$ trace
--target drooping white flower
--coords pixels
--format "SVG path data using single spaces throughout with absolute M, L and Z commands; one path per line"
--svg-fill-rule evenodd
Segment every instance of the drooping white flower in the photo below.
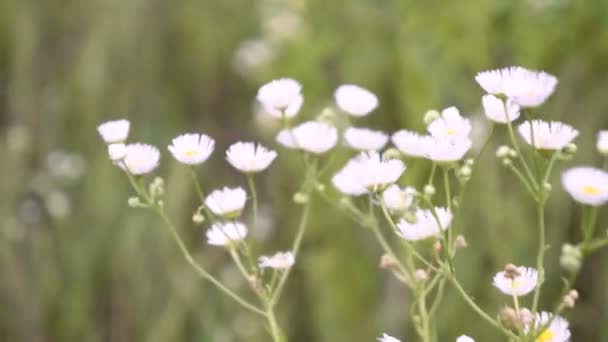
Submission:
M 578 136 L 579 132 L 569 125 L 555 121 L 547 122 L 540 120 L 533 120 L 530 126 L 530 121 L 526 121 L 518 127 L 518 132 L 527 143 L 537 149 L 542 150 L 560 150 L 573 141 Z
M 470 149 L 472 145 L 472 141 L 467 138 L 447 139 L 431 138 L 427 143 L 425 157 L 439 163 L 449 163 L 461 160 Z
M 482 88 L 490 94 L 499 95 L 505 95 L 515 103 L 522 107 L 536 107 L 544 103 L 549 96 L 553 93 L 558 82 L 557 78 L 547 73 L 527 69 L 520 67 L 509 67 L 504 69 L 486 71 L 478 73 L 475 78 Z
M 608 130 L 603 130 L 598 133 L 597 144 L 597 148 L 599 153 L 605 156 L 608 156 Z
M 475 342 L 475 340 L 470 337 L 466 335 L 462 335 L 456 339 L 456 342 Z
M 401 342 L 400 340 L 396 338 L 384 333 L 382 337 L 378 338 L 378 341 L 381 342 Z
M 435 210 L 439 223 L 434 215 L 432 210 L 428 209 L 418 209 L 416 212 L 416 222 L 412 223 L 402 218 L 398 223 L 397 226 L 399 230 L 398 235 L 407 240 L 414 241 L 422 240 L 433 237 L 438 237 L 442 230 L 447 230 L 452 220 L 452 213 L 446 208 L 435 208 Z
M 261 268 L 284 269 L 291 267 L 295 263 L 295 258 L 292 252 L 279 252 L 270 257 L 266 256 L 261 256 L 259 259 L 259 265 Z
M 206 233 L 207 239 L 208 244 L 212 245 L 221 246 L 225 246 L 243 239 L 247 236 L 247 227 L 243 223 L 237 222 L 220 222 L 212 225 L 210 229 Z
M 428 131 L 433 137 L 443 139 L 468 138 L 472 128 L 470 120 L 462 117 L 456 107 L 450 107 L 443 110 L 440 117 L 430 123 L 427 128 Z
M 362 128 L 350 127 L 345 130 L 344 134 L 344 138 L 346 142 L 350 147 L 360 151 L 379 150 L 383 148 L 388 141 L 388 136 L 384 132 Z
M 123 143 L 113 143 L 108 145 L 108 153 L 110 160 L 115 162 L 124 159 L 127 153 L 127 148 L 125 144 Z
M 245 205 L 247 197 L 245 190 L 241 187 L 233 188 L 224 187 L 222 190 L 215 190 L 208 195 L 205 200 L 205 205 L 216 215 L 217 215 L 229 218 L 235 218 L 239 216 Z
M 139 143 L 126 145 L 126 154 L 124 158 L 116 163 L 117 165 L 123 169 L 134 175 L 142 175 L 152 171 L 158 167 L 160 158 L 160 151 L 155 147 L 150 145 Z
M 406 130 L 401 130 L 393 134 L 392 139 L 393 144 L 398 148 L 400 152 L 409 157 L 425 157 L 427 154 L 427 150 L 429 145 L 432 138 L 428 136 L 418 134 L 418 133 Z
M 256 144 L 252 142 L 237 142 L 230 146 L 226 153 L 226 159 L 232 166 L 241 171 L 248 173 L 259 172 L 265 170 L 277 156 L 276 152 L 265 147 L 260 144 Z
M 482 97 L 482 103 L 484 108 L 484 112 L 487 118 L 494 122 L 501 123 L 506 123 L 514 121 L 518 119 L 520 115 L 520 107 L 509 100 L 506 101 L 506 105 L 508 109 L 508 118 L 505 109 L 505 102 L 499 98 L 491 94 L 487 94 Z
M 333 178 L 332 181 L 338 190 L 348 195 L 358 195 L 370 192 L 380 191 L 386 188 L 387 186 L 396 182 L 405 170 L 405 166 L 402 161 L 395 159 L 383 159 L 379 153 L 374 150 L 369 152 L 363 152 L 349 161 Z
M 412 204 L 414 197 L 417 192 L 413 187 L 407 187 L 404 189 L 400 188 L 398 185 L 394 184 L 384 190 L 382 194 L 382 199 L 383 203 L 388 209 L 397 211 L 406 209 Z
M 336 144 L 338 139 L 338 133 L 336 128 L 326 123 L 318 121 L 308 121 L 297 126 L 289 130 L 286 129 L 279 132 L 276 139 L 279 143 L 288 148 L 305 150 L 305 151 L 317 154 L 321 154 L 326 152 L 333 148 Z
M 176 160 L 184 164 L 191 165 L 195 165 L 200 164 L 206 161 L 214 150 L 215 140 L 204 134 L 188 133 L 190 134 L 184 134 L 177 137 L 172 140 L 172 144 L 167 147 Z
M 504 271 L 498 272 L 493 279 L 493 285 L 505 294 L 512 296 L 523 296 L 534 290 L 537 285 L 538 279 L 538 273 L 535 269 L 522 266 L 517 267 L 518 275 L 513 278 L 508 277 Z
M 102 124 L 97 127 L 98 132 L 104 141 L 108 144 L 117 143 L 121 143 L 125 142 L 128 136 L 130 128 L 130 122 L 124 118 L 120 120 L 109 121 Z
M 558 316 L 554 318 L 552 314 L 548 312 L 542 312 L 535 315 L 533 328 L 529 327 L 529 326 L 525 328 L 526 333 L 532 332 L 536 334 L 538 329 L 550 322 L 549 327 L 542 331 L 535 341 L 538 342 L 569 342 L 571 337 L 571 333 L 569 329 L 569 322 L 561 316 Z
M 379 102 L 375 94 L 366 89 L 356 85 L 350 84 L 345 84 L 338 87 L 335 92 L 334 95 L 336 103 L 340 109 L 356 117 L 366 116 L 378 106 Z
M 257 99 L 267 113 L 278 118 L 285 117 L 289 118 L 297 115 L 303 103 L 303 96 L 301 93 L 301 84 L 295 80 L 290 78 L 283 78 L 274 80 L 264 85 L 258 90 Z
M 599 206 L 608 202 L 608 172 L 592 167 L 577 167 L 565 171 L 562 175 L 562 183 L 564 188 L 574 200 L 583 204 L 594 206 Z

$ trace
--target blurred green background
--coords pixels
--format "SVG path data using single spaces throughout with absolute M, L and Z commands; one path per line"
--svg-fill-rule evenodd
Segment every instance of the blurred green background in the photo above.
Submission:
M 547 217 L 550 248 L 547 259 L 548 281 L 542 300 L 548 308 L 561 288 L 558 254 L 563 241 L 577 241 L 580 212 L 559 186 L 559 172 L 568 165 L 602 163 L 594 148 L 596 130 L 608 127 L 608 2 L 601 0 L 426 1 L 384 0 L 3 0 L 0 4 L 0 175 L 0 341 L 268 341 L 262 324 L 200 279 L 189 268 L 161 223 L 149 212 L 127 208 L 126 201 L 131 193 L 126 178 L 107 160 L 106 149 L 94 128 L 104 120 L 126 117 L 132 121 L 131 139 L 158 145 L 164 151 L 160 175 L 166 176 L 168 208 L 197 258 L 234 289 L 248 291 L 222 249 L 207 247 L 203 238 L 204 227 L 192 225 L 190 218 L 198 203 L 185 168 L 172 161 L 165 148 L 173 136 L 189 131 L 205 132 L 217 140 L 216 153 L 200 170 L 206 187 L 246 185 L 244 179 L 224 161 L 223 151 L 233 141 L 254 139 L 276 148 L 273 123 L 255 115 L 254 99 L 258 86 L 274 78 L 289 76 L 302 81 L 306 100 L 300 118 L 311 118 L 332 101 L 333 89 L 344 81 L 360 84 L 379 94 L 380 109 L 356 123 L 393 132 L 401 128 L 423 129 L 422 116 L 427 109 L 456 105 L 483 128 L 480 106 L 482 91 L 472 79 L 477 71 L 515 64 L 545 70 L 559 77 L 558 89 L 541 111 L 541 117 L 569 122 L 580 130 L 576 160 L 558 165 Z M 314 206 L 314 215 L 299 259 L 279 308 L 280 320 L 292 341 L 372 341 L 384 331 L 410 342 L 416 339 L 409 322 L 409 298 L 398 282 L 377 267 L 381 251 L 368 233 L 322 203 Z M 473 177 L 461 227 L 471 246 L 459 257 L 457 265 L 463 284 L 483 307 L 493 313 L 509 301 L 491 286 L 492 275 L 508 262 L 533 265 L 537 239 L 532 202 L 493 156 L 494 149 L 506 139 L 500 129 Z M 255 234 L 265 254 L 289 247 L 300 210 L 289 200 L 299 184 L 301 170 L 281 148 L 279 159 L 259 178 L 264 224 Z M 608 341 L 608 274 L 605 251 L 591 256 L 577 285 L 582 299 L 569 315 L 576 341 Z M 481 341 L 495 341 L 497 335 L 468 308 L 450 287 L 439 313 L 440 341 L 452 341 L 463 332 Z M 410 166 L 407 180 L 421 182 L 427 166 Z M 600 217 L 600 230 L 605 230 L 608 220 L 604 212 Z

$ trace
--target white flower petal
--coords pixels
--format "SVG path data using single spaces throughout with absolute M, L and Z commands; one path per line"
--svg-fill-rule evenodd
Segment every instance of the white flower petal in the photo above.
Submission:
M 190 133 L 181 135 L 173 139 L 172 145 L 168 146 L 168 149 L 176 160 L 184 164 L 191 165 L 195 165 L 200 164 L 206 161 L 214 150 L 215 140 L 204 134 L 196 134 Z
M 548 122 L 537 120 L 533 120 L 531 125 L 530 121 L 526 121 L 518 127 L 518 131 L 522 138 L 530 145 L 539 150 L 560 150 L 573 141 L 578 136 L 579 132 L 569 125 L 557 121 Z
M 594 206 L 600 206 L 608 202 L 608 172 L 592 167 L 577 167 L 568 170 L 562 174 L 562 183 L 564 188 L 574 200 L 583 204 Z
M 297 115 L 303 103 L 303 96 L 301 92 L 302 85 L 296 80 L 288 78 L 283 78 L 274 80 L 264 85 L 258 90 L 257 99 L 267 113 L 277 118 L 286 117 L 293 117 Z
M 116 143 L 121 143 L 125 142 L 128 136 L 130 128 L 130 122 L 124 118 L 120 120 L 109 121 L 102 124 L 97 127 L 98 132 L 104 141 L 109 144 Z
M 263 171 L 268 167 L 277 156 L 276 152 L 261 145 L 250 142 L 237 142 L 230 146 L 226 153 L 226 159 L 232 166 L 241 171 L 249 173 Z
M 366 89 L 356 85 L 350 84 L 346 84 L 338 87 L 335 92 L 334 95 L 336 103 L 340 109 L 354 116 L 366 116 L 378 106 L 379 102 L 375 94 Z
M 505 272 L 503 271 L 497 273 L 493 280 L 493 285 L 505 294 L 510 295 L 523 296 L 533 291 L 537 285 L 538 279 L 538 272 L 534 269 L 521 266 L 517 268 L 520 275 L 513 279 L 506 277 Z
M 350 127 L 345 130 L 344 134 L 344 138 L 347 144 L 352 148 L 360 151 L 379 150 L 383 148 L 388 141 L 388 135 L 380 131 L 372 130 L 365 128 Z
M 326 152 L 333 148 L 336 144 L 338 139 L 338 133 L 336 128 L 323 122 L 317 121 L 308 121 L 297 126 L 289 130 L 286 129 L 279 132 L 276 139 L 279 143 L 288 148 L 295 149 L 301 149 L 305 151 L 317 154 L 321 154 Z

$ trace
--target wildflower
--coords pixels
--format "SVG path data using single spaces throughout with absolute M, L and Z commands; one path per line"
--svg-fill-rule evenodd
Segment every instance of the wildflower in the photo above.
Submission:
M 292 266 L 295 262 L 295 258 L 292 252 L 279 252 L 274 255 L 270 257 L 266 256 L 261 256 L 259 259 L 259 266 L 262 268 L 268 268 L 279 269 L 283 270 L 288 268 Z
M 603 130 L 598 133 L 597 145 L 596 145 L 599 152 L 601 154 L 605 156 L 608 156 L 608 130 Z
M 425 157 L 436 162 L 443 163 L 455 162 L 462 159 L 472 146 L 471 140 L 467 138 L 447 139 L 443 139 L 433 138 L 428 141 L 427 150 L 425 153 Z
M 411 187 L 407 187 L 404 189 L 400 188 L 398 185 L 394 184 L 384 190 L 382 194 L 382 202 L 388 209 L 397 211 L 407 209 L 412 203 L 417 190 Z
M 510 100 L 506 100 L 506 106 L 508 109 L 508 113 L 505 109 L 505 102 L 499 98 L 491 94 L 487 94 L 482 97 L 482 103 L 484 108 L 484 112 L 487 118 L 494 122 L 501 123 L 506 123 L 514 121 L 518 119 L 520 115 L 520 107 L 516 104 L 515 104 Z
M 387 160 L 382 158 L 378 152 L 374 151 L 363 152 L 348 162 L 345 167 L 336 174 L 332 180 L 334 184 L 341 192 L 351 195 L 357 195 L 372 192 L 380 191 L 386 188 L 387 186 L 396 182 L 405 170 L 405 166 L 402 161 L 394 159 Z
M 311 153 L 320 154 L 327 152 L 336 145 L 338 138 L 338 133 L 336 128 L 326 123 L 318 121 L 309 121 L 289 130 L 282 130 L 277 136 L 277 141 L 287 148 L 297 149 L 301 149 Z
M 350 127 L 345 130 L 344 134 L 344 138 L 347 144 L 351 147 L 357 150 L 363 151 L 372 150 L 379 150 L 383 148 L 386 144 L 388 140 L 388 136 L 384 133 L 380 131 L 371 130 L 366 128 L 360 128 Z
M 230 146 L 226 153 L 226 159 L 232 166 L 241 171 L 248 173 L 252 173 L 265 170 L 272 162 L 276 158 L 277 154 L 275 151 L 268 149 L 262 145 L 251 142 L 237 142 Z
M 214 150 L 215 140 L 204 134 L 195 134 L 191 133 L 181 135 L 173 139 L 172 144 L 168 148 L 176 160 L 184 164 L 191 165 L 195 165 L 200 164 L 206 161 Z
M 356 85 L 350 84 L 344 84 L 337 88 L 334 94 L 335 100 L 339 108 L 352 115 L 357 117 L 366 116 L 378 106 L 378 100 L 375 94 L 366 89 Z
M 128 136 L 130 127 L 130 122 L 124 118 L 120 120 L 108 121 L 98 126 L 97 129 L 103 140 L 108 144 L 121 143 L 125 142 Z
M 127 148 L 125 144 L 123 143 L 113 143 L 108 145 L 108 153 L 110 160 L 116 162 L 120 160 L 124 159 L 127 153 Z
M 534 120 L 532 121 L 526 121 L 518 127 L 518 130 L 523 139 L 530 145 L 539 150 L 561 150 L 574 140 L 578 135 L 578 131 L 569 125 L 559 122 L 547 122 L 539 120 Z
M 482 88 L 490 94 L 497 95 L 504 95 L 516 104 L 522 107 L 536 107 L 544 103 L 549 96 L 553 93 L 558 82 L 556 77 L 547 73 L 526 69 L 522 67 L 510 67 L 497 70 L 484 71 L 477 74 L 475 78 Z
M 290 78 L 282 78 L 280 79 L 274 80 L 260 87 L 257 95 L 257 99 L 267 113 L 275 117 L 280 118 L 284 117 L 289 118 L 297 115 L 303 103 L 303 96 L 301 93 L 301 84 L 295 80 Z
M 422 240 L 433 237 L 439 237 L 441 230 L 446 230 L 450 224 L 453 216 L 449 209 L 443 208 L 434 208 L 438 218 L 436 218 L 432 210 L 424 209 L 418 209 L 416 212 L 416 222 L 411 223 L 404 219 L 402 219 L 398 222 L 397 226 L 399 230 L 398 235 L 406 240 L 415 241 Z
M 570 341 L 571 334 L 569 328 L 569 322 L 560 316 L 553 317 L 552 313 L 544 312 L 535 314 L 533 330 L 528 326 L 525 330 L 528 334 L 531 330 L 536 333 L 534 330 L 539 329 L 548 323 L 551 322 L 547 328 L 537 337 L 536 342 L 566 342 Z
M 599 206 L 608 202 L 608 172 L 592 167 L 576 167 L 565 171 L 562 175 L 562 183 L 565 190 L 572 196 L 574 200 L 583 204 L 594 206 Z
M 493 279 L 493 285 L 505 294 L 509 295 L 522 296 L 528 294 L 537 286 L 538 278 L 538 272 L 534 269 L 521 266 L 509 268 L 509 264 L 505 269 L 505 271 L 498 272 Z
M 226 218 L 235 218 L 239 216 L 245 205 L 247 196 L 245 190 L 239 187 L 233 188 L 224 187 L 222 190 L 215 190 L 208 195 L 205 200 L 205 205 L 216 215 L 222 216 Z
M 472 128 L 470 120 L 462 117 L 456 107 L 450 107 L 443 110 L 440 117 L 429 124 L 427 128 L 431 136 L 442 139 L 463 138 L 468 138 Z
M 210 245 L 223 246 L 229 245 L 233 242 L 237 242 L 243 239 L 247 236 L 247 227 L 243 223 L 237 222 L 228 222 L 224 223 L 216 223 L 212 225 L 210 229 L 206 232 L 207 240 Z
M 427 153 L 427 149 L 430 143 L 431 138 L 428 136 L 418 134 L 418 133 L 406 130 L 401 130 L 393 134 L 392 139 L 393 144 L 398 148 L 400 152 L 409 157 L 424 157 Z
M 475 340 L 470 337 L 466 335 L 462 335 L 456 339 L 456 342 L 475 342 Z
M 383 336 L 379 338 L 378 339 L 379 342 L 402 342 L 396 338 L 391 336 L 387 334 L 383 334 Z
M 160 151 L 155 147 L 150 145 L 139 143 L 126 145 L 126 156 L 116 164 L 123 169 L 134 175 L 142 175 L 152 171 L 158 167 L 160 158 Z

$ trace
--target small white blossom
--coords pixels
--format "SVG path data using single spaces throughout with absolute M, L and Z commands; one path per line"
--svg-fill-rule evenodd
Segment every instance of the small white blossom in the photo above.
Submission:
M 211 227 L 206 233 L 208 244 L 212 245 L 221 246 L 225 246 L 230 244 L 233 242 L 237 242 L 243 239 L 247 236 L 247 227 L 243 223 L 237 222 L 228 222 L 224 223 L 214 223 Z
M 184 164 L 191 165 L 195 165 L 200 164 L 206 161 L 214 150 L 215 140 L 204 134 L 196 134 L 190 133 L 188 134 L 184 134 L 177 137 L 172 140 L 172 145 L 168 146 L 168 149 L 176 160 Z
M 562 183 L 565 190 L 572 196 L 574 200 L 583 204 L 594 206 L 600 206 L 608 202 L 608 172 L 592 167 L 577 167 L 568 170 L 562 174 Z
M 430 123 L 427 128 L 432 137 L 443 139 L 467 138 L 471 132 L 472 127 L 469 119 L 462 117 L 456 107 L 450 107 L 443 110 L 440 117 Z
M 130 122 L 124 118 L 120 120 L 108 121 L 98 126 L 97 129 L 100 135 L 104 141 L 108 144 L 117 143 L 121 143 L 125 142 L 128 136 L 130 128 Z
M 150 145 L 139 143 L 126 145 L 126 154 L 123 160 L 117 162 L 117 165 L 123 169 L 134 175 L 142 175 L 152 171 L 158 167 L 160 158 L 160 151 L 155 147 Z
M 422 240 L 433 237 L 438 237 L 442 230 L 447 230 L 452 220 L 452 213 L 447 208 L 435 208 L 435 209 L 439 223 L 435 217 L 432 210 L 426 209 L 418 209 L 416 212 L 416 222 L 411 223 L 404 219 L 401 219 L 397 225 L 399 230 L 398 235 L 407 240 L 414 241 Z
M 455 162 L 462 159 L 470 149 L 472 145 L 472 141 L 468 138 L 448 139 L 442 139 L 434 138 L 427 141 L 425 157 L 436 162 L 443 163 Z
M 357 117 L 366 116 L 378 106 L 379 102 L 375 94 L 366 89 L 356 85 L 350 84 L 346 84 L 338 87 L 334 94 L 335 100 L 339 108 L 352 115 Z
M 605 156 L 608 156 L 608 130 L 603 130 L 598 133 L 597 144 L 597 148 L 599 153 Z
M 233 217 L 238 216 L 243 209 L 247 198 L 247 195 L 244 189 L 240 187 L 232 188 L 225 187 L 220 190 L 215 190 L 208 195 L 205 200 L 205 205 L 216 215 L 227 217 Z
M 417 190 L 411 187 L 407 187 L 404 189 L 400 188 L 397 184 L 393 184 L 383 191 L 382 195 L 382 199 L 383 203 L 388 209 L 393 210 L 406 210 L 412 203 Z
M 538 273 L 535 269 L 522 266 L 518 267 L 517 268 L 519 275 L 513 278 L 508 277 L 504 271 L 498 272 L 493 279 L 493 285 L 505 294 L 512 296 L 512 295 L 519 296 L 523 296 L 534 290 L 537 285 L 538 279 Z
M 427 154 L 427 150 L 429 145 L 432 138 L 428 136 L 418 134 L 418 133 L 406 130 L 401 130 L 393 134 L 392 139 L 393 144 L 398 148 L 400 152 L 409 157 L 425 157 Z
M 230 146 L 226 153 L 226 159 L 234 168 L 247 173 L 259 172 L 265 170 L 277 156 L 276 152 L 268 149 L 262 145 L 251 142 L 237 142 Z
M 111 161 L 118 161 L 124 159 L 127 153 L 127 148 L 125 144 L 123 143 L 113 143 L 108 145 L 108 154 Z
M 378 339 L 379 342 L 401 342 L 400 340 L 387 334 L 383 334 L 383 336 L 379 338 Z
M 360 151 L 379 150 L 383 148 L 388 141 L 388 136 L 384 132 L 362 128 L 350 127 L 345 130 L 344 134 L 344 138 L 347 144 L 352 148 Z
M 305 150 L 305 151 L 317 154 L 321 154 L 326 152 L 333 148 L 336 144 L 338 139 L 338 133 L 336 128 L 323 122 L 317 121 L 307 121 L 290 130 L 283 130 L 279 132 L 276 139 L 279 143 L 288 148 Z
M 380 191 L 389 185 L 395 183 L 405 170 L 405 166 L 402 161 L 394 159 L 384 160 L 378 152 L 374 151 L 363 152 L 349 161 L 333 178 L 332 181 L 338 190 L 348 195 L 358 195 L 370 192 Z
M 526 121 L 518 127 L 518 132 L 527 143 L 537 149 L 542 150 L 560 150 L 573 141 L 578 136 L 579 132 L 569 125 L 559 122 L 547 122 L 539 120 L 533 120 L 530 127 L 530 121 Z
M 506 105 L 508 109 L 508 118 L 505 109 L 505 102 L 499 98 L 491 94 L 487 94 L 482 97 L 482 103 L 484 108 L 484 112 L 487 118 L 494 122 L 501 123 L 506 123 L 514 121 L 518 119 L 520 115 L 520 107 L 509 100 L 506 101 Z
M 261 256 L 259 259 L 259 266 L 262 268 L 286 269 L 292 266 L 295 262 L 295 258 L 292 252 L 279 252 L 274 255 L 269 257 L 267 256 Z
M 538 329 L 551 322 L 548 328 L 541 332 L 535 341 L 538 342 L 571 342 L 571 333 L 569 329 L 569 323 L 567 320 L 560 316 L 553 318 L 552 314 L 548 312 L 542 312 L 535 315 L 533 328 L 529 327 L 529 326 L 525 328 L 526 333 L 533 332 L 536 334 Z
M 456 339 L 456 342 L 475 342 L 475 340 L 470 337 L 466 335 L 462 335 Z
M 475 78 L 482 88 L 490 94 L 506 96 L 515 103 L 522 107 L 536 107 L 544 103 L 549 96 L 553 93 L 558 82 L 557 78 L 547 73 L 527 69 L 520 67 L 511 67 L 498 70 L 492 70 L 479 73 Z
M 301 84 L 294 79 L 286 78 L 283 78 L 271 81 L 260 88 L 257 95 L 257 99 L 267 113 L 277 118 L 286 117 L 293 117 L 297 115 L 303 103 L 303 96 L 301 93 Z

